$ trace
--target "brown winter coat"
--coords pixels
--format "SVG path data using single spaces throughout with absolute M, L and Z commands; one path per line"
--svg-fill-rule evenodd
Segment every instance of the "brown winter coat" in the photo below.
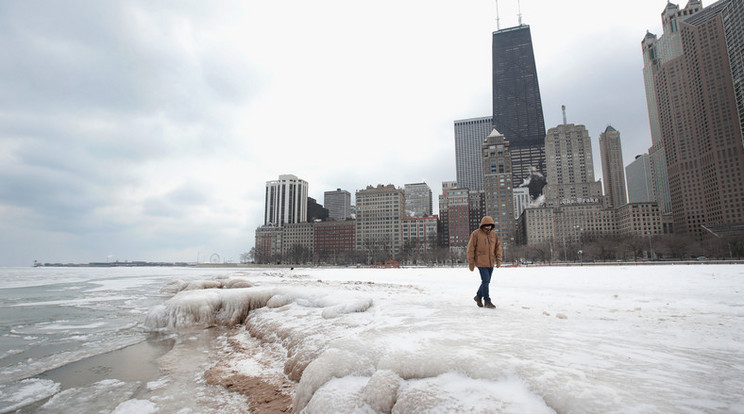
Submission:
M 489 216 L 485 216 L 481 221 L 479 228 L 471 233 L 467 249 L 468 261 L 471 271 L 476 267 L 489 267 L 500 266 L 502 259 L 502 246 L 494 230 L 488 232 L 482 228 L 484 225 L 495 224 L 493 218 Z

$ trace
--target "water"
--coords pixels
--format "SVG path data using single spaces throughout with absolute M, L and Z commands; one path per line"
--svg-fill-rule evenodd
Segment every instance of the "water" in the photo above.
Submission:
M 154 360 L 172 348 L 180 339 L 151 332 L 142 325 L 149 308 L 162 302 L 167 295 L 160 293 L 160 288 L 173 279 L 188 280 L 212 277 L 224 272 L 214 269 L 176 268 L 0 268 L 0 413 L 13 412 L 25 406 L 24 412 L 35 412 L 48 398 L 61 392 L 79 389 L 76 402 L 67 404 L 71 410 L 81 401 L 80 394 L 88 395 L 89 399 L 120 389 L 123 398 L 130 397 L 147 387 L 148 381 L 157 381 L 160 374 Z M 120 364 L 120 360 L 135 360 L 137 364 Z M 196 336 L 211 335 L 197 331 Z M 203 348 L 210 346 L 208 337 Z M 65 412 L 57 406 L 56 412 Z

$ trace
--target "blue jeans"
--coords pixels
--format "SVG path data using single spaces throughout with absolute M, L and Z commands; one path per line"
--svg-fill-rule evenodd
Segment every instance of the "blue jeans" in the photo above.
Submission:
M 480 274 L 482 282 L 477 292 L 477 297 L 482 298 L 487 302 L 491 301 L 489 294 L 489 285 L 494 268 L 492 267 L 478 267 Z

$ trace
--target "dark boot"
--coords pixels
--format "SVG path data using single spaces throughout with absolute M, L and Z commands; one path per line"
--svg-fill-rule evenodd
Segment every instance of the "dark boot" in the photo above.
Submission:
M 486 301 L 484 307 L 487 308 L 495 308 L 495 307 L 492 303 L 491 301 Z
M 474 299 L 477 304 L 478 307 L 482 307 L 484 306 L 482 302 L 480 297 L 476 296 L 475 295 Z

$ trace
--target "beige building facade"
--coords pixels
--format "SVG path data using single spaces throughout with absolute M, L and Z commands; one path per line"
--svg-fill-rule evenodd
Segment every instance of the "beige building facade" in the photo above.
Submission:
M 401 222 L 405 215 L 405 194 L 403 189 L 397 188 L 393 185 L 378 185 L 377 187 L 369 186 L 365 189 L 356 191 L 356 250 L 366 252 L 371 256 L 387 255 L 387 258 L 393 259 L 398 255 L 403 244 Z
M 545 140 L 545 144 L 547 171 L 547 184 L 544 189 L 547 205 L 556 206 L 565 204 L 600 201 L 602 194 L 601 182 L 595 181 L 594 175 L 591 139 L 585 126 L 565 123 L 548 130 Z

